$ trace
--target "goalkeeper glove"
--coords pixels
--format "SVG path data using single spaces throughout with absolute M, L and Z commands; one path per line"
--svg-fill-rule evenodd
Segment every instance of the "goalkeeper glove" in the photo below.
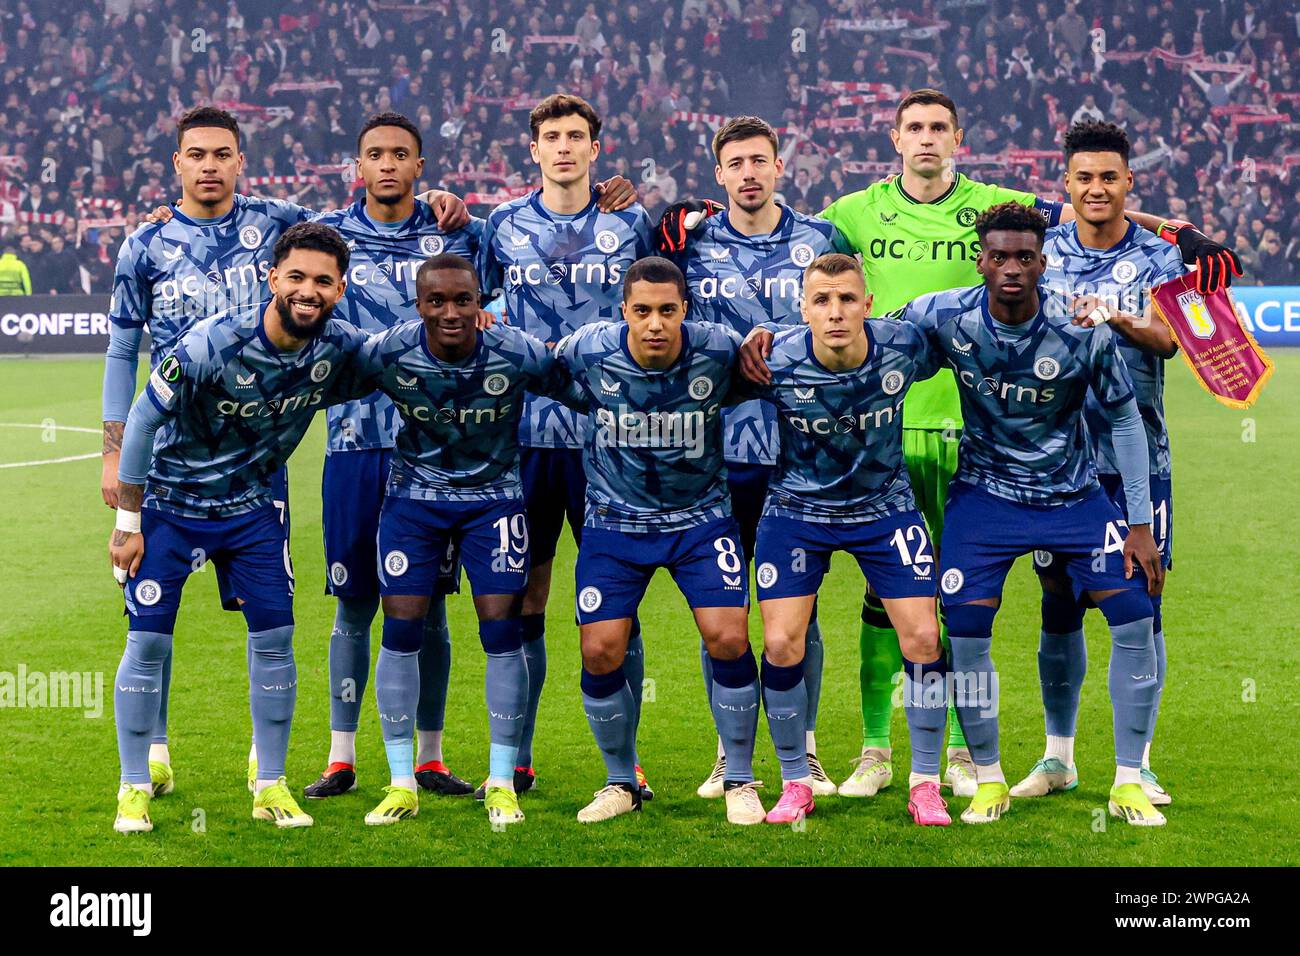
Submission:
M 1214 241 L 1186 221 L 1168 220 L 1160 224 L 1157 235 L 1178 247 L 1183 263 L 1197 266 L 1196 289 L 1203 295 L 1209 295 L 1231 285 L 1233 274 L 1240 277 L 1244 274 L 1238 257 L 1231 249 Z
M 656 231 L 656 245 L 659 252 L 665 254 L 679 253 L 684 251 L 689 233 L 698 227 L 704 219 L 721 211 L 724 206 L 712 200 L 691 200 L 677 201 L 664 211 Z

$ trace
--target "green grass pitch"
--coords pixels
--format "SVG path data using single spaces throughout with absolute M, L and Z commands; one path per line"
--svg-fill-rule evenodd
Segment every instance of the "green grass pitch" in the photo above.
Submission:
M 118 770 L 111 690 L 126 628 L 105 552 L 112 521 L 98 494 L 100 359 L 0 361 L 0 510 L 7 543 L 0 576 L 0 673 L 89 671 L 103 674 L 103 715 L 90 719 L 75 709 L 0 708 L 6 779 L 0 809 L 0 863 L 170 866 L 200 864 L 371 865 L 375 864 L 750 865 L 1070 864 L 1111 866 L 1292 863 L 1297 802 L 1290 778 L 1298 717 L 1295 576 L 1300 563 L 1300 514 L 1294 487 L 1300 429 L 1300 354 L 1281 352 L 1276 377 L 1254 410 L 1225 409 L 1200 390 L 1180 361 L 1169 365 L 1168 405 L 1175 459 L 1176 567 L 1166 589 L 1169 677 L 1156 739 L 1154 765 L 1175 798 L 1163 830 L 1137 830 L 1104 816 L 1113 763 L 1110 712 L 1106 692 L 1107 636 L 1098 614 L 1088 615 L 1090 671 L 1083 701 L 1077 752 L 1082 785 L 1072 794 L 1014 802 L 1009 816 L 991 826 L 920 830 L 906 816 L 907 737 L 901 713 L 894 720 L 895 785 L 874 800 L 823 799 L 804 827 L 729 827 L 721 802 L 698 800 L 693 791 L 713 762 L 714 736 L 703 693 L 695 631 L 682 599 L 666 575 L 657 576 L 642 608 L 649 679 L 639 749 L 658 796 L 643 813 L 587 828 L 573 818 L 604 777 L 580 704 L 578 640 L 572 614 L 572 542 L 565 538 L 557 562 L 548 637 L 550 670 L 537 729 L 538 788 L 523 800 L 528 822 L 505 833 L 492 833 L 480 805 L 469 799 L 424 798 L 418 819 L 389 828 L 366 828 L 361 820 L 388 779 L 372 696 L 368 690 L 359 738 L 360 788 L 354 795 L 308 804 L 317 826 L 285 833 L 252 821 L 244 777 L 250 727 L 242 618 L 218 610 L 211 571 L 190 578 L 177 630 L 170 724 L 177 790 L 153 805 L 154 833 L 127 838 L 111 831 Z M 323 769 L 328 744 L 327 646 L 333 602 L 324 596 L 319 492 L 324 430 L 322 416 L 290 463 L 300 689 L 289 758 L 290 784 L 297 792 Z M 994 655 L 1002 677 L 1002 763 L 1014 782 L 1040 754 L 1042 726 L 1036 667 L 1038 600 L 1027 557 L 1013 570 L 995 630 Z M 837 780 L 846 776 L 860 743 L 857 636 L 861 578 L 841 555 L 821 594 L 827 666 L 818 735 L 821 758 Z M 467 594 L 450 601 L 454 656 L 445 753 L 454 770 L 477 783 L 486 770 L 487 729 L 482 700 L 484 663 Z M 777 797 L 780 771 L 762 722 L 755 763 L 768 807 Z M 750 631 L 757 647 L 761 629 L 754 613 Z

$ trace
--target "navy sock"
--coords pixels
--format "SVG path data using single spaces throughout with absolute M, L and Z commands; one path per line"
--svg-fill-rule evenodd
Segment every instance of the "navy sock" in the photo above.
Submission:
M 759 706 L 758 668 L 751 649 L 747 647 L 744 654 L 735 660 L 711 659 L 713 679 L 712 710 L 718 733 L 722 740 L 726 759 L 726 782 L 749 782 L 754 779 L 752 765 Z
M 764 655 L 762 662 L 762 697 L 770 732 L 780 764 L 783 780 L 801 779 L 810 775 L 806 744 L 806 714 L 808 699 L 804 661 L 788 666 L 776 666 Z
M 528 670 L 528 695 L 518 754 L 519 766 L 531 767 L 533 763 L 533 743 L 538 709 L 547 671 L 547 660 L 545 644 L 545 614 L 524 614 L 519 619 L 522 630 L 523 651 Z
M 991 658 L 992 625 L 997 609 L 977 604 L 964 604 L 946 609 L 952 657 L 953 687 L 953 700 L 974 764 L 985 766 L 998 762 L 1000 758 L 998 735 L 998 677 Z
M 379 606 L 379 596 L 358 598 L 339 597 L 329 644 L 330 712 L 330 730 L 356 732 L 359 721 L 363 695 L 368 682 L 370 667 L 370 627 Z
M 284 776 L 291 724 L 296 701 L 297 675 L 292 643 L 294 627 L 292 623 L 260 631 L 249 631 L 248 642 L 251 651 L 250 682 L 250 703 L 258 763 L 257 777 L 261 780 L 274 780 Z
M 444 730 L 452 651 L 444 597 L 435 594 L 432 599 L 425 621 L 423 640 L 418 657 L 420 677 L 420 698 L 418 706 L 416 723 L 419 730 L 438 731 Z
M 806 731 L 815 731 L 819 709 L 824 661 L 824 645 L 817 615 L 816 604 L 806 632 L 803 665 L 803 678 L 807 691 L 807 706 Z
M 911 771 L 916 774 L 937 775 L 940 770 L 940 757 L 944 742 L 948 703 L 947 677 L 948 669 L 946 654 L 942 653 L 935 662 L 918 663 L 903 659 L 904 687 L 904 709 L 908 725 L 912 754 Z
M 168 743 L 168 713 L 173 654 L 173 649 L 169 650 L 163 662 L 161 673 L 159 700 L 159 713 L 154 725 L 151 742 L 164 744 Z
M 156 726 L 161 690 L 161 677 L 165 661 L 170 657 L 173 640 L 173 634 L 129 629 L 125 649 L 117 671 L 114 688 L 114 715 L 121 768 L 121 781 L 134 784 L 148 784 L 150 780 L 148 761 L 150 739 Z
M 1044 592 L 1042 598 L 1042 625 L 1038 655 L 1041 694 L 1044 708 L 1046 735 L 1069 737 L 1075 736 L 1080 697 L 1087 667 L 1087 651 L 1083 624 L 1084 608 L 1070 597 Z
M 1116 759 L 1118 766 L 1140 767 L 1145 745 L 1153 730 L 1158 686 L 1156 658 L 1152 628 L 1153 619 L 1150 601 L 1144 592 L 1125 590 L 1102 601 L 1097 605 L 1107 619 L 1112 638 L 1112 652 L 1109 666 L 1108 681 L 1112 704 Z
M 581 677 L 583 705 L 592 731 L 607 768 L 607 783 L 623 783 L 636 787 L 635 766 L 635 740 L 633 730 L 633 698 L 621 666 L 608 674 L 595 676 L 584 668 Z

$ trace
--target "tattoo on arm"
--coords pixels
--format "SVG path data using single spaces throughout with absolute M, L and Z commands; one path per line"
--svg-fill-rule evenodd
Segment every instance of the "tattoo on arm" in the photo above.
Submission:
M 103 426 L 103 454 L 120 453 L 122 445 L 124 432 L 124 422 L 116 422 L 104 421 Z
M 141 509 L 144 490 L 144 485 L 132 484 L 119 481 L 118 490 L 118 507 L 128 511 L 137 511 Z

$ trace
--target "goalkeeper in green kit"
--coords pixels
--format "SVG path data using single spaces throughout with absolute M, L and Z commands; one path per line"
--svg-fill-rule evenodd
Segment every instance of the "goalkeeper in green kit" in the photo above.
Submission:
M 975 263 L 980 248 L 973 224 L 981 211 L 1010 200 L 1041 210 L 1049 226 L 1074 219 L 1073 207 L 1023 192 L 971 180 L 954 170 L 952 157 L 964 138 L 953 100 L 937 90 L 923 89 L 911 92 L 899 103 L 891 138 L 903 164 L 901 174 L 835 200 L 823 213 L 861 257 L 874 318 L 888 314 L 925 293 L 982 283 Z M 914 383 L 905 398 L 903 444 L 914 495 L 937 547 L 941 540 L 948 485 L 956 469 L 962 425 L 956 382 L 950 369 L 943 368 L 930 380 Z M 893 693 L 901 667 L 898 639 L 877 596 L 866 593 L 860 638 L 863 746 L 852 775 L 838 788 L 840 796 L 871 797 L 892 782 L 890 727 Z M 1208 294 L 1229 283 L 1236 263 L 1227 249 L 1186 223 L 1128 211 L 1128 217 L 1178 246 L 1185 264 L 1198 266 L 1198 290 Z M 954 713 L 950 711 L 947 769 L 943 778 L 957 796 L 973 796 L 976 789 L 973 764 Z M 664 213 L 660 233 L 683 238 L 707 210 L 704 203 L 695 200 L 674 204 Z

